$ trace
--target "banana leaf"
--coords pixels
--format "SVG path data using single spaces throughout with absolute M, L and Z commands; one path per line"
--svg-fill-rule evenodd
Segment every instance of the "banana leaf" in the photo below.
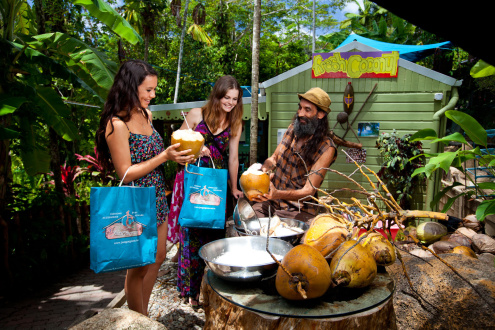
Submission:
M 35 101 L 39 108 L 39 114 L 49 126 L 50 126 L 64 139 L 68 141 L 72 141 L 78 138 L 78 134 L 76 126 L 71 121 L 67 119 L 70 115 L 70 111 L 61 98 L 51 87 L 42 87 L 38 86 L 36 89 L 37 96 Z
M 141 37 L 121 15 L 112 7 L 104 1 L 100 0 L 71 0 L 75 5 L 79 5 L 85 8 L 93 16 L 97 18 L 114 32 L 122 38 L 134 45 L 138 42 L 142 44 L 143 40 Z

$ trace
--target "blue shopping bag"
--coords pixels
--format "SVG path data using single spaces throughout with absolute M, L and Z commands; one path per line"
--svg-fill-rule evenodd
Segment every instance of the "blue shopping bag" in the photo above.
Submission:
M 184 176 L 184 199 L 179 217 L 179 224 L 183 227 L 201 228 L 210 229 L 225 229 L 225 223 L 226 202 L 227 186 L 227 170 L 196 166 L 194 165 L 186 165 Z
M 90 267 L 96 273 L 113 271 L 138 267 L 154 263 L 156 258 L 157 242 L 156 196 L 155 187 L 121 186 L 123 179 L 118 187 L 92 187 L 90 194 Z

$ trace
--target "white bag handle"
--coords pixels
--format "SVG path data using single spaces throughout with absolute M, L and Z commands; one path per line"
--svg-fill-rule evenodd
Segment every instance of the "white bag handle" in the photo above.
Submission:
M 186 164 L 185 169 L 186 172 L 188 173 L 202 176 L 203 174 L 191 172 L 187 170 L 187 165 L 189 164 Z M 211 156 L 212 155 L 209 155 L 213 169 L 215 169 L 215 165 Z M 198 156 L 197 165 L 195 165 L 199 167 L 200 159 Z
M 126 170 L 126 171 L 121 181 L 120 182 L 119 186 L 120 188 L 122 184 L 127 174 L 127 173 L 132 165 Z M 134 181 L 131 181 L 132 185 L 133 187 L 134 185 Z

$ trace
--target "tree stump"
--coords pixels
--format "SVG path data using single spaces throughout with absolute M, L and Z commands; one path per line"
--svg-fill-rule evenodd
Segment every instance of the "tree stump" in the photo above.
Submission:
M 314 318 L 301 317 L 279 316 L 256 312 L 233 303 L 221 296 L 213 289 L 208 280 L 206 273 L 202 283 L 203 306 L 205 313 L 205 324 L 204 329 L 351 329 L 355 328 L 372 329 L 397 329 L 396 324 L 396 320 L 393 303 L 393 294 L 387 299 L 381 303 L 367 310 L 343 316 Z M 244 284 L 238 283 L 241 288 Z

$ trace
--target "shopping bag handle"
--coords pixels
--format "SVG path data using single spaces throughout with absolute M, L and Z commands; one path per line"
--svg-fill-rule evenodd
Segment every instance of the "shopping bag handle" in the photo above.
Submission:
M 120 188 L 129 170 L 132 165 L 126 170 L 126 171 L 121 181 L 120 182 L 119 186 Z M 132 185 L 133 187 L 134 185 L 134 181 L 131 181 Z
M 192 174 L 203 176 L 203 174 L 192 172 L 188 171 L 187 167 L 188 165 L 188 163 L 186 163 L 185 170 L 187 173 Z M 209 155 L 213 169 L 215 169 L 215 165 L 211 156 L 212 155 Z M 200 158 L 198 158 L 196 166 L 200 167 L 199 166 L 200 162 Z

